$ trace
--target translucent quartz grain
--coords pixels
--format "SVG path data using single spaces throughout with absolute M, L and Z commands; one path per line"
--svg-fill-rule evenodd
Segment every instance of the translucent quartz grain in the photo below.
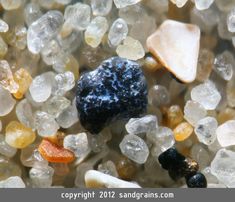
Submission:
M 218 178 L 219 181 L 224 184 L 228 187 L 230 188 L 234 188 L 235 186 L 235 152 L 225 149 L 220 149 L 216 154 L 216 155 L 212 161 L 211 164 L 211 173 Z
M 143 58 L 145 54 L 144 48 L 143 47 L 139 41 L 134 39 L 131 37 L 126 37 L 126 38 L 123 43 L 124 44 L 120 44 L 117 48 L 116 51 L 119 57 L 120 57 L 132 60 L 137 60 Z
M 59 48 L 58 50 L 59 50 L 56 55 L 56 57 L 53 56 L 52 59 L 53 57 L 52 62 L 53 62 L 52 66 L 53 70 L 57 73 L 62 73 L 66 71 L 65 69 L 66 65 L 68 62 L 68 56 L 63 49 Z M 49 53 L 50 55 L 50 50 Z
M 58 74 L 54 77 L 55 81 L 52 91 L 53 94 L 56 95 L 63 95 L 68 91 L 72 89 L 75 85 L 75 78 L 73 73 L 69 71 L 66 71 L 66 72 Z
M 89 24 L 90 23 L 91 13 L 91 9 L 89 5 L 81 3 L 77 3 L 72 5 L 67 6 L 64 13 L 64 17 L 66 24 L 67 24 L 71 27 L 75 29 L 81 30 L 85 30 Z
M 10 113 L 13 109 L 16 103 L 16 102 L 12 97 L 10 93 L 7 90 L 3 89 L 0 85 L 0 101 L 1 99 L 0 106 L 0 116 L 5 116 Z
M 75 102 L 73 102 L 70 106 L 63 111 L 56 120 L 60 127 L 64 128 L 68 128 L 72 126 L 76 123 L 78 122 L 78 114 L 75 104 Z
M 33 108 L 30 103 L 27 99 L 24 99 L 22 100 L 17 104 L 16 109 L 16 114 L 19 121 L 26 126 L 30 128 L 34 129 L 35 127 L 34 113 Z
M 17 83 L 14 81 L 12 72 L 8 63 L 6 60 L 0 60 L 0 86 L 1 86 L 7 90 L 11 93 L 16 93 L 19 87 Z
M 21 149 L 26 147 L 32 143 L 33 143 L 36 137 L 35 133 L 33 132 L 31 128 L 28 128 L 16 121 L 13 121 L 9 123 L 6 128 L 5 141 L 12 147 Z
M 118 175 L 115 164 L 111 161 L 110 160 L 103 163 L 98 165 L 98 171 L 99 171 L 106 174 L 116 177 L 118 177 Z
M 1 4 L 4 9 L 7 10 L 13 10 L 18 8 L 22 5 L 23 1 L 21 0 L 1 0 Z
M 146 116 L 139 118 L 131 118 L 125 126 L 126 129 L 129 134 L 136 134 L 145 133 L 149 131 L 154 131 L 158 125 L 157 121 L 157 117 L 152 115 L 146 115 Z
M 28 90 L 32 82 L 32 78 L 30 74 L 26 69 L 22 68 L 21 68 L 15 72 L 14 75 L 14 79 L 16 83 L 17 83 L 19 87 L 16 93 L 13 94 L 15 98 L 20 99 L 21 99 Z
M 201 82 L 203 82 L 207 80 L 210 76 L 214 63 L 214 56 L 213 52 L 207 49 L 202 49 L 201 51 L 200 49 L 199 56 L 197 70 L 197 74 L 196 79 Z
M 132 5 L 136 4 L 142 0 L 114 0 L 114 4 L 115 4 L 117 8 L 122 8 Z
M 72 102 L 65 97 L 61 96 L 54 96 L 47 101 L 45 103 L 43 106 L 43 110 L 50 114 L 51 115 L 56 118 L 67 108 L 70 106 L 71 103 Z
M 191 100 L 187 101 L 184 107 L 184 117 L 191 125 L 195 126 L 197 122 L 206 116 L 207 112 L 203 106 L 202 105 L 195 101 L 194 101 Z
M 171 147 L 175 144 L 175 140 L 174 138 L 173 131 L 169 128 L 160 126 L 153 131 L 149 131 L 147 134 L 147 138 L 153 145 L 151 151 L 152 156 L 158 157 L 161 153 L 165 151 Z
M 88 26 L 85 32 L 85 40 L 87 44 L 94 48 L 98 47 L 101 42 L 104 35 L 107 32 L 108 28 L 108 22 L 106 18 L 105 17 L 97 16 L 99 17 L 95 17 Z
M 25 7 L 24 11 L 24 15 L 25 19 L 27 25 L 29 26 L 35 21 L 42 16 L 42 11 L 40 10 L 40 6 L 38 4 L 34 3 L 28 3 Z
M 55 120 L 53 116 L 45 112 L 41 111 L 37 111 L 35 115 L 35 124 L 38 134 L 43 137 L 47 137 L 55 135 L 59 128 L 59 126 Z
M 35 102 L 45 102 L 50 96 L 52 92 L 52 84 L 54 75 L 55 74 L 51 72 L 47 72 L 45 73 L 44 73 L 35 77 L 32 82 L 29 88 L 30 93 L 32 97 Z
M 197 135 L 199 141 L 207 145 L 209 145 L 213 143 L 216 139 L 216 130 L 218 126 L 217 120 L 213 117 L 210 117 L 208 116 L 198 121 L 196 125 L 194 130 L 196 135 Z
M 63 23 L 63 15 L 61 12 L 57 11 L 53 10 L 55 11 L 49 11 L 31 24 L 28 29 L 27 36 L 27 43 L 29 51 L 30 51 L 35 54 L 39 53 L 44 46 L 58 33 Z
M 86 133 L 78 133 L 80 134 L 72 135 L 74 134 L 67 135 L 64 139 L 63 144 L 64 148 L 65 148 L 73 152 L 75 156 L 79 158 L 87 155 L 91 150 L 89 146 L 87 135 Z
M 205 10 L 209 8 L 212 4 L 214 1 L 215 0 L 205 0 L 207 1 L 203 0 L 194 0 L 196 8 L 199 10 Z
M 129 134 L 129 135 L 124 136 L 124 137 L 119 146 L 123 155 L 124 155 L 128 158 L 139 164 L 141 164 L 145 163 L 149 155 L 149 150 L 144 140 L 139 137 L 138 136 Z
M 191 94 L 191 99 L 199 103 L 207 110 L 212 110 L 216 109 L 216 108 L 219 103 L 221 99 L 221 96 L 214 83 L 210 81 L 206 81 L 205 83 L 201 84 L 200 84 L 192 89 Z
M 0 135 L 0 154 L 1 154 L 5 156 L 10 158 L 12 157 L 16 154 L 17 150 L 16 148 L 12 147 L 8 144 L 7 144 L 5 140 L 5 136 L 1 134 Z
M 65 54 L 62 48 L 57 40 L 52 40 L 49 42 L 42 48 L 41 53 L 43 61 L 48 65 L 53 65 L 60 62 L 60 61 L 64 56 L 65 58 L 64 54 Z
M 17 176 L 12 176 L 6 179 L 7 180 L 0 181 L 0 188 L 25 188 L 26 186 L 24 182 L 21 177 Z
M 180 8 L 184 6 L 186 4 L 188 0 L 172 0 L 170 1 L 176 5 L 176 6 Z
M 231 80 L 231 79 L 233 75 L 233 67 L 235 63 L 235 61 L 233 55 L 228 51 L 224 51 L 224 52 L 216 56 L 214 62 L 214 69 L 217 74 L 222 78 L 227 81 Z
M 230 146 L 235 145 L 235 120 L 230 120 L 226 122 L 219 126 L 216 131 L 217 139 L 219 143 L 222 147 L 226 147 Z
M 49 188 L 52 184 L 53 179 L 52 178 L 54 174 L 54 169 L 52 167 L 48 166 L 47 167 L 37 168 L 31 168 L 29 172 L 29 173 L 30 180 L 32 187 L 37 188 Z
M 8 31 L 9 30 L 9 26 L 4 20 L 0 19 L 0 32 L 3 32 L 4 33 Z
M 174 135 L 176 141 L 184 141 L 189 138 L 192 134 L 193 132 L 193 128 L 190 124 L 186 122 L 183 122 L 178 125 L 176 127 L 173 131 Z
M 227 17 L 227 26 L 229 31 L 231 32 L 235 32 L 235 9 L 233 8 L 229 13 Z
M 0 37 L 0 58 L 5 58 L 3 57 L 7 54 L 8 50 L 8 46 L 1 36 Z
M 93 13 L 94 16 L 104 16 L 108 15 L 112 8 L 113 0 L 91 0 L 91 6 Z
M 111 26 L 111 27 L 108 34 L 108 41 L 110 46 L 113 47 L 117 46 L 127 37 L 128 31 L 128 27 L 126 21 L 121 18 L 117 18 L 119 19 L 115 20 Z

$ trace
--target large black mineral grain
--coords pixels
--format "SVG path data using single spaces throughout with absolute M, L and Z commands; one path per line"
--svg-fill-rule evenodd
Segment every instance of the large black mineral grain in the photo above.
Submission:
M 84 128 L 93 133 L 98 133 L 106 126 L 115 120 L 134 117 L 137 117 L 146 111 L 147 101 L 147 87 L 146 80 L 138 63 L 118 57 L 113 57 L 106 60 L 95 70 L 81 76 L 81 77 L 77 84 L 77 88 L 76 103 L 80 121 Z

